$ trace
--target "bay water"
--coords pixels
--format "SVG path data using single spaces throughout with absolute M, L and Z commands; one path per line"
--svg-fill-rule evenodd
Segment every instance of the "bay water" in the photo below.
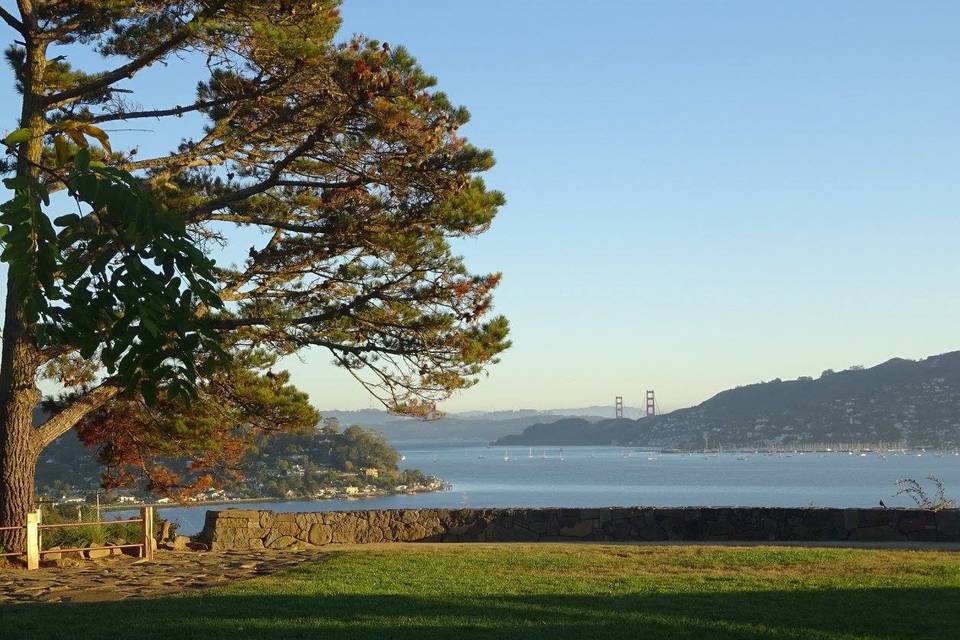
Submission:
M 405 457 L 401 467 L 416 468 L 447 481 L 451 488 L 440 492 L 355 499 L 242 502 L 225 505 L 162 506 L 159 514 L 178 523 L 180 533 L 193 534 L 201 530 L 207 509 L 272 509 L 276 512 L 424 508 L 498 507 L 708 506 L 855 507 L 878 506 L 881 499 L 888 506 L 913 506 L 908 496 L 894 497 L 898 478 L 915 478 L 934 491 L 926 476 L 940 477 L 947 489 L 947 497 L 960 498 L 960 456 L 952 452 L 858 453 L 774 453 L 670 454 L 620 447 L 522 447 L 494 448 L 481 444 L 419 443 L 393 443 Z

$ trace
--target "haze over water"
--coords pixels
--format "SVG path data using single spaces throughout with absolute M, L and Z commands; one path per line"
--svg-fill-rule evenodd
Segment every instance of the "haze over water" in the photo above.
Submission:
M 530 448 L 397 443 L 398 449 L 406 458 L 401 465 L 443 478 L 453 486 L 450 490 L 434 493 L 347 500 L 281 501 L 163 508 L 162 515 L 180 522 L 182 534 L 200 531 L 206 509 L 247 508 L 269 508 L 279 511 L 318 511 L 411 508 L 508 507 L 704 506 L 863 507 L 878 506 L 881 499 L 889 506 L 912 506 L 909 497 L 894 498 L 896 480 L 906 477 L 922 480 L 931 475 L 942 479 L 951 498 L 960 493 L 960 456 L 950 453 L 846 455 L 841 453 L 768 455 L 764 454 L 665 454 L 619 447 Z

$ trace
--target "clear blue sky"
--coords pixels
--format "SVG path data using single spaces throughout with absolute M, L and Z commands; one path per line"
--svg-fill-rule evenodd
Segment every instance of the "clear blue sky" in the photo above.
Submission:
M 488 179 L 509 201 L 489 233 L 458 246 L 475 270 L 505 272 L 496 307 L 512 321 L 514 346 L 481 384 L 446 404 L 448 410 L 609 404 L 618 393 L 630 404 L 641 404 L 644 388 L 656 388 L 663 409 L 693 404 L 728 386 L 880 362 L 893 356 L 918 357 L 960 348 L 960 262 L 956 248 L 960 237 L 960 81 L 960 4 L 952 2 L 752 2 L 488 0 L 482 2 L 346 0 L 344 36 L 357 32 L 408 47 L 454 101 L 467 105 L 474 117 L 466 132 L 475 143 L 494 149 L 499 163 Z M 296 380 L 321 408 L 361 408 L 370 404 L 361 389 L 317 351 L 290 365 Z M 196 77 L 181 68 L 170 86 L 142 79 L 140 102 L 161 106 L 173 95 L 188 96 Z M 117 134 L 134 136 L 146 147 L 169 142 L 169 135 Z M 4 130 L 13 127 L 9 106 L 1 106 Z M 171 70 L 159 69 L 154 78 L 171 78 Z M 13 97 L 8 80 L 0 95 Z

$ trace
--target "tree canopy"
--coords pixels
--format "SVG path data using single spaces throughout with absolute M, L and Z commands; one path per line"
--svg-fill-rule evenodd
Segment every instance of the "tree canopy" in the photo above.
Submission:
M 0 9 L 0 16 L 17 34 L 6 53 L 23 106 L 3 169 L 13 174 L 15 198 L 4 208 L 10 269 L 0 385 L 1 465 L 8 459 L 39 379 L 49 376 L 67 389 L 54 415 L 27 435 L 31 455 L 82 420 L 82 436 L 116 466 L 119 481 L 136 468 L 158 487 L 174 484 L 151 459 L 190 454 L 199 469 L 224 461 L 256 431 L 300 428 L 317 421 L 304 396 L 271 369 L 280 357 L 319 347 L 393 411 L 424 416 L 436 411 L 436 402 L 470 386 L 509 344 L 507 320 L 489 314 L 499 274 L 472 274 L 449 242 L 486 231 L 505 198 L 486 187 L 480 175 L 494 165 L 491 152 L 475 147 L 458 133 L 470 114 L 452 103 L 405 49 L 360 36 L 334 42 L 340 23 L 337 0 L 207 0 L 201 1 L 37 0 L 19 3 L 19 17 Z M 203 128 L 153 158 L 110 146 L 109 129 L 188 116 L 204 118 Z M 128 80 L 160 64 L 203 74 L 191 102 L 142 105 Z M 237 226 L 255 231 L 241 236 L 259 238 L 240 265 L 216 265 L 206 259 L 235 243 Z M 52 218 L 46 195 L 65 190 L 85 204 L 78 213 Z M 79 46 L 100 54 L 114 67 L 104 72 L 75 68 L 69 53 Z M 28 233 L 19 232 L 29 210 Z

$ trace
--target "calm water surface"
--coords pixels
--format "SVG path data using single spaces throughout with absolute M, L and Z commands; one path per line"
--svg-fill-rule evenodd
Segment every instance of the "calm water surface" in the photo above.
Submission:
M 453 486 L 450 490 L 434 493 L 347 500 L 264 502 L 237 504 L 236 508 L 271 508 L 278 511 L 311 511 L 441 507 L 648 506 L 876 506 L 881 498 L 888 506 L 910 506 L 909 498 L 893 498 L 896 479 L 907 477 L 921 479 L 931 475 L 942 478 L 950 496 L 960 497 L 960 455 L 936 453 L 887 455 L 807 454 L 774 455 L 729 453 L 705 455 L 665 454 L 619 447 L 507 448 L 397 443 L 397 447 L 407 458 L 401 465 L 441 477 Z M 180 533 L 193 534 L 202 528 L 205 510 L 230 508 L 226 506 L 162 507 L 162 515 L 180 523 Z

